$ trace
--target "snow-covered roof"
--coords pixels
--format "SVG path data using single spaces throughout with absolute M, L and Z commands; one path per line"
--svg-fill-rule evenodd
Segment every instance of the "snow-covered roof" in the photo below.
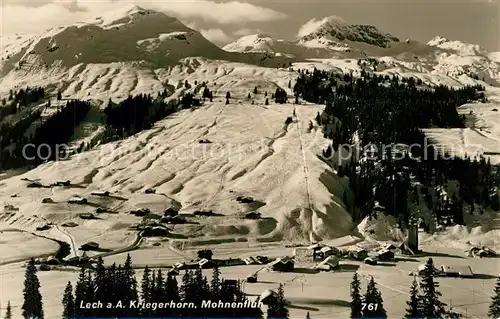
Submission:
M 275 291 L 268 289 L 266 290 L 260 295 L 260 299 L 261 301 L 271 296 L 275 296 L 278 294 Z

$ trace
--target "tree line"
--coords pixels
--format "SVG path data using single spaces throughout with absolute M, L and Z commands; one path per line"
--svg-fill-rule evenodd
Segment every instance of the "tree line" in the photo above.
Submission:
M 45 120 L 42 120 L 40 111 L 29 113 L 28 116 L 13 125 L 8 127 L 2 126 L 0 130 L 5 129 L 5 133 L 1 139 L 0 145 L 2 150 L 1 157 L 0 168 L 5 169 L 23 167 L 34 167 L 48 160 L 53 160 L 59 157 L 64 157 L 67 150 L 56 146 L 65 144 L 70 140 L 74 133 L 77 126 L 81 123 L 88 113 L 91 107 L 89 102 L 78 100 L 66 101 L 66 104 Z M 32 143 L 32 147 L 24 147 Z
M 0 108 L 0 119 L 4 119 L 8 115 L 16 114 L 22 107 L 26 107 L 30 104 L 35 103 L 41 100 L 46 96 L 44 88 L 40 87 L 26 87 L 25 89 L 21 89 L 18 91 L 10 90 L 9 93 L 8 99 L 2 98 L 2 108 Z

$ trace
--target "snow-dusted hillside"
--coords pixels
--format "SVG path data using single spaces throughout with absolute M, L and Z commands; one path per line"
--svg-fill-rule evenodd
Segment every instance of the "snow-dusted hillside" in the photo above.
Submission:
M 319 129 L 308 130 L 308 123 L 316 114 L 318 107 L 314 105 L 263 105 L 264 95 L 260 94 L 255 105 L 235 99 L 233 105 L 215 102 L 194 111 L 184 111 L 159 123 L 153 129 L 116 143 L 107 144 L 64 161 L 45 164 L 21 176 L 2 181 L 2 201 L 20 208 L 16 215 L 2 221 L 13 227 L 31 229 L 48 221 L 58 225 L 70 221 L 81 223 L 76 214 L 90 211 L 92 206 L 66 204 L 72 196 L 86 197 L 91 203 L 113 207 L 120 215 L 103 215 L 102 220 L 83 222 L 71 231 L 79 244 L 91 238 L 97 239 L 121 234 L 126 228 L 139 220 L 134 217 L 125 217 L 131 203 L 141 196 L 143 205 L 160 214 L 169 201 L 157 194 L 164 194 L 182 205 L 182 212 L 191 213 L 196 210 L 209 209 L 222 215 L 200 220 L 191 225 L 177 225 L 175 233 L 192 237 L 243 237 L 256 240 L 275 238 L 297 239 L 301 238 L 324 239 L 342 236 L 352 231 L 351 218 L 341 203 L 345 182 L 336 176 L 329 167 L 316 156 L 327 143 Z M 21 177 L 48 184 L 67 179 L 79 186 L 74 188 L 30 189 Z M 124 199 L 101 200 L 89 194 L 97 190 L 107 190 Z M 264 214 L 264 220 L 251 221 L 242 219 L 244 213 L 255 209 Z M 252 196 L 256 201 L 256 207 L 235 202 L 237 196 Z M 285 125 L 285 119 L 295 111 L 296 116 L 293 124 Z M 155 188 L 157 195 L 139 195 L 149 188 Z M 42 204 L 44 197 L 54 198 L 55 204 Z M 200 139 L 208 139 L 211 144 L 199 144 Z
M 491 103 L 497 103 L 498 90 L 491 85 L 498 85 L 500 65 L 493 54 L 486 53 L 473 46 L 453 45 L 441 38 L 430 41 L 428 45 L 411 41 L 399 42 L 373 27 L 350 25 L 337 18 L 325 19 L 297 41 L 283 41 L 261 34 L 246 37 L 222 50 L 177 20 L 160 13 L 135 7 L 129 8 L 70 26 L 50 30 L 34 37 L 14 37 L 4 44 L 0 96 L 23 86 L 43 86 L 53 93 L 59 90 L 64 98 L 90 99 L 102 104 L 110 98 L 115 101 L 137 94 L 155 94 L 167 87 L 174 92 L 172 98 L 180 97 L 186 89 L 180 83 L 187 81 L 194 87 L 189 90 L 198 93 L 204 81 L 214 93 L 215 101 L 193 112 L 185 111 L 160 123 L 157 128 L 117 143 L 114 151 L 102 147 L 64 162 L 46 164 L 28 173 L 29 178 L 71 180 L 82 185 L 81 191 L 54 191 L 61 202 L 78 193 L 85 196 L 93 189 L 107 189 L 118 192 L 125 198 L 132 198 L 149 187 L 155 187 L 188 209 L 210 208 L 230 218 L 215 218 L 210 225 L 187 226 L 183 231 L 198 235 L 237 236 L 314 239 L 336 237 L 350 232 L 354 228 L 340 200 L 346 185 L 345 180 L 339 178 L 316 157 L 326 143 L 319 129 L 306 130 L 320 106 L 304 105 L 264 106 L 263 91 L 274 92 L 278 86 L 287 90 L 289 81 L 293 84 L 298 74 L 295 70 L 309 68 L 336 70 L 358 74 L 364 69 L 387 75 L 414 76 L 428 84 L 458 86 L 477 83 L 486 85 Z M 2 181 L 5 199 L 23 207 L 16 217 L 42 210 L 40 215 L 53 214 L 53 207 L 46 211 L 40 201 L 46 191 L 27 191 L 17 177 Z M 260 223 L 248 223 L 232 217 L 244 209 L 231 202 L 236 193 L 252 196 L 266 204 L 258 209 L 270 219 Z M 202 145 L 210 152 L 232 152 L 229 157 L 214 158 L 204 161 L 184 155 L 199 151 Z M 295 56 L 294 70 L 260 67 L 266 60 L 283 67 L 280 56 Z M 76 208 L 62 205 L 55 222 L 75 217 L 68 213 Z M 297 115 L 295 124 L 284 127 L 285 118 L 292 115 L 295 106 Z M 232 97 L 231 105 L 224 106 L 224 96 L 230 90 Z M 21 217 L 18 227 L 34 226 Z M 208 138 L 213 144 L 198 145 L 201 138 Z M 121 230 L 111 218 L 109 227 Z M 13 192 L 21 195 L 12 201 L 9 197 Z M 180 151 L 182 156 L 170 158 L 174 152 Z M 259 94 L 252 94 L 254 87 L 258 87 Z M 246 97 L 250 92 L 254 105 Z M 443 132 L 429 132 L 441 137 Z

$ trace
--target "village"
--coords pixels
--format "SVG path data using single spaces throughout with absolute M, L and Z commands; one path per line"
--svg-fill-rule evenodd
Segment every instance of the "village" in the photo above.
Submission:
M 340 318 L 349 306 L 349 283 L 354 273 L 358 273 L 364 280 L 375 277 L 384 295 L 402 302 L 406 300 L 409 287 L 413 278 L 422 274 L 427 258 L 433 258 L 442 289 L 446 299 L 451 294 L 448 304 L 464 313 L 470 309 L 477 313 L 483 311 L 482 305 L 489 299 L 496 274 L 491 270 L 498 254 L 488 247 L 481 244 L 471 244 L 468 249 L 455 250 L 451 253 L 443 253 L 443 249 L 419 245 L 419 238 L 423 231 L 415 226 L 408 230 L 406 242 L 383 242 L 352 236 L 310 243 L 273 242 L 254 245 L 248 239 L 240 238 L 227 246 L 221 241 L 206 242 L 181 236 L 185 231 L 182 227 L 210 223 L 221 215 L 211 210 L 200 207 L 195 209 L 185 208 L 178 204 L 164 201 L 158 206 L 141 204 L 155 196 L 160 197 L 152 187 L 130 199 L 109 191 L 94 191 L 84 194 L 75 193 L 63 202 L 56 196 L 40 197 L 39 202 L 48 209 L 60 204 L 73 211 L 72 217 L 52 222 L 36 214 L 30 217 L 35 225 L 33 235 L 49 239 L 58 231 L 68 235 L 89 223 L 98 223 L 118 217 L 131 225 L 125 230 L 136 238 L 132 243 L 118 248 L 109 247 L 107 242 L 98 238 L 68 242 L 58 241 L 60 248 L 57 254 L 46 257 L 39 257 L 35 261 L 42 274 L 78 273 L 81 267 L 94 268 L 100 256 L 107 265 L 122 261 L 128 253 L 137 261 L 134 267 L 139 271 L 147 265 L 154 269 L 163 269 L 180 280 L 187 269 L 201 269 L 208 277 L 215 266 L 220 267 L 228 284 L 241 283 L 246 294 L 257 297 L 264 304 L 276 297 L 279 283 L 283 284 L 292 309 L 315 309 L 319 312 L 332 311 Z M 248 222 L 256 222 L 265 220 L 258 211 L 259 200 L 252 197 L 234 194 L 233 202 L 256 207 L 240 213 L 235 217 Z M 58 182 L 45 186 L 39 181 L 28 180 L 27 188 L 42 188 L 48 193 L 52 187 L 62 187 L 67 190 L 77 188 L 68 181 Z M 328 289 L 323 300 L 306 295 L 313 289 Z M 16 205 L 5 203 L 4 215 L 15 215 Z M 325 298 L 331 294 L 332 285 L 343 288 L 334 293 L 335 298 Z M 132 200 L 132 205 L 125 210 L 117 204 Z M 474 299 L 470 304 L 463 302 L 471 293 Z M 328 304 L 315 307 L 316 302 Z

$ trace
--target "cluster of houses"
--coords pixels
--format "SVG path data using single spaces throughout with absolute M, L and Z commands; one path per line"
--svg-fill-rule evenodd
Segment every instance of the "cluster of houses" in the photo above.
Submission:
M 483 246 L 474 246 L 469 249 L 465 251 L 468 257 L 480 257 L 478 258 L 496 257 L 497 253 L 491 249 L 487 247 Z

